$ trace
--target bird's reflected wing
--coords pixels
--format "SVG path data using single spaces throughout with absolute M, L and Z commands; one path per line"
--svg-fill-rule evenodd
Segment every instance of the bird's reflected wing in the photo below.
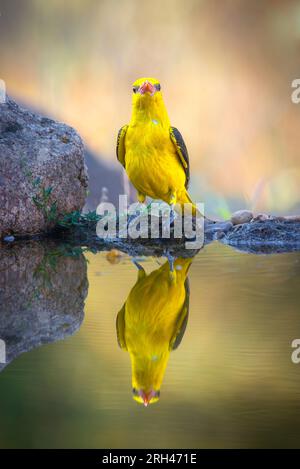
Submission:
M 121 163 L 124 168 L 125 168 L 125 138 L 128 126 L 129 125 L 125 125 L 119 130 L 117 138 L 116 151 L 118 161 Z
M 176 151 L 185 172 L 186 178 L 185 187 L 188 188 L 189 181 L 190 177 L 190 169 L 188 152 L 185 143 L 181 134 L 178 129 L 174 127 L 170 127 L 170 137 L 173 143 L 176 148 Z
M 126 303 L 124 303 L 123 307 L 122 307 L 117 316 L 116 323 L 117 336 L 117 340 L 119 345 L 123 350 L 127 351 L 127 348 L 125 338 L 125 307 Z
M 170 341 L 169 348 L 171 350 L 175 350 L 180 344 L 185 332 L 188 320 L 189 310 L 189 295 L 190 297 L 189 281 L 190 280 L 186 279 L 185 284 L 185 288 L 186 294 L 184 303 L 181 310 L 180 311 L 177 318 L 177 321 L 174 333 Z

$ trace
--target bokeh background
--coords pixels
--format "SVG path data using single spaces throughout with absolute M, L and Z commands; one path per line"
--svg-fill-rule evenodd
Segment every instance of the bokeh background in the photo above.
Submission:
M 87 161 L 91 176 L 90 208 L 98 203 L 103 184 L 108 187 L 110 199 L 114 201 L 118 193 L 123 191 L 124 178 L 115 158 L 115 143 L 117 130 L 130 119 L 131 83 L 139 76 L 154 76 L 160 79 L 172 124 L 180 129 L 189 149 L 192 170 L 191 193 L 195 200 L 205 200 L 207 213 L 226 217 L 233 209 L 244 208 L 275 213 L 295 213 L 300 209 L 299 196 L 300 170 L 300 106 L 291 102 L 291 82 L 300 76 L 300 3 L 296 0 L 167 0 L 50 0 L 0 0 L 0 78 L 5 80 L 9 94 L 28 106 L 73 125 L 84 138 L 87 148 Z
M 292 81 L 300 76 L 300 1 L 295 0 L 0 0 L 0 79 L 5 80 L 8 93 L 26 106 L 74 126 L 84 138 L 90 178 L 89 209 L 99 203 L 103 186 L 107 186 L 109 199 L 115 202 L 118 193 L 123 192 L 126 180 L 114 154 L 117 130 L 130 119 L 131 84 L 137 77 L 150 75 L 160 79 L 172 124 L 180 129 L 189 149 L 192 170 L 191 193 L 195 200 L 204 201 L 208 215 L 227 217 L 232 210 L 243 208 L 283 214 L 300 213 L 300 106 L 291 102 Z M 111 265 L 104 255 L 87 254 L 89 287 L 83 324 L 77 334 L 61 342 L 53 343 L 24 354 L 4 369 L 0 376 L 0 447 L 146 447 L 199 447 L 299 447 L 300 395 L 300 367 L 291 362 L 291 343 L 300 330 L 299 254 L 292 253 L 279 256 L 258 256 L 231 251 L 229 247 L 214 243 L 199 254 L 190 269 L 190 318 L 181 346 L 170 357 L 160 403 L 146 410 L 132 401 L 129 355 L 118 349 L 115 327 L 116 317 L 136 279 L 136 269 L 125 255 L 118 265 Z M 144 262 L 147 271 L 158 267 L 153 259 Z M 60 274 L 63 282 L 66 274 L 63 268 Z

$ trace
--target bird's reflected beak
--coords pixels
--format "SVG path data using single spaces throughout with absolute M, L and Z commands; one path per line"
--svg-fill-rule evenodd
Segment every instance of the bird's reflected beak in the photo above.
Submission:
M 144 93 L 148 93 L 152 96 L 153 96 L 156 90 L 155 86 L 151 83 L 147 81 L 145 81 L 139 88 L 138 92 L 142 95 L 146 94 Z
M 142 390 L 140 390 L 140 396 L 143 400 L 143 403 L 146 408 L 149 404 L 152 398 L 155 397 L 155 391 L 151 390 L 151 391 L 147 393 Z

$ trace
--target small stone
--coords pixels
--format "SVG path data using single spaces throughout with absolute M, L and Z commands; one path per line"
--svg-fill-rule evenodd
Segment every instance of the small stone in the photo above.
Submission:
M 233 225 L 235 225 L 247 223 L 251 221 L 253 217 L 253 213 L 251 211 L 247 210 L 241 210 L 234 212 L 231 217 L 231 221 Z
M 3 238 L 5 242 L 13 242 L 15 239 L 15 237 L 13 236 L 6 236 Z
M 225 234 L 224 231 L 217 231 L 216 235 L 216 239 L 220 239 L 224 238 Z
M 227 221 L 219 224 L 220 230 L 224 232 L 225 233 L 229 232 L 233 227 L 233 225 L 231 221 Z
M 300 222 L 300 215 L 288 215 L 283 218 L 288 221 Z
M 61 142 L 66 144 L 70 142 L 70 139 L 65 135 L 60 138 Z
M 220 222 L 218 221 L 213 224 L 209 225 L 205 228 L 205 232 L 212 232 L 214 233 L 218 231 L 224 231 L 225 233 L 230 230 L 232 229 L 233 225 L 231 221 L 224 221 Z
M 218 240 L 222 239 L 225 235 L 225 233 L 223 231 L 219 230 L 217 230 L 217 231 L 213 233 L 213 238 L 211 239 L 216 240 Z
M 269 215 L 262 213 L 257 214 L 254 218 L 253 216 L 252 222 L 259 221 L 265 221 L 269 219 L 270 218 Z
M 107 260 L 112 264 L 116 264 L 120 262 L 122 255 L 121 251 L 120 251 L 116 249 L 113 249 L 109 251 L 106 256 Z

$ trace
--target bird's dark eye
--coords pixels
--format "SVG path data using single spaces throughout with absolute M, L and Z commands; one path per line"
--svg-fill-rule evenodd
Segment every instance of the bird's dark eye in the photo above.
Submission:
M 158 83 L 154 85 L 157 91 L 160 91 L 161 89 L 161 85 Z
M 138 86 L 134 86 L 133 88 L 133 92 L 136 93 L 138 91 L 139 87 Z
M 136 388 L 132 388 L 132 391 L 133 395 L 138 395 L 138 390 Z

